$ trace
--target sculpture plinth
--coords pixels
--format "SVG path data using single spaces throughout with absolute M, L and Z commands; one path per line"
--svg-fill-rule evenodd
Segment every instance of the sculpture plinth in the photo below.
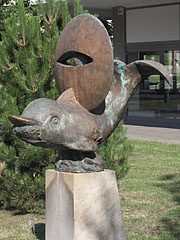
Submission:
M 46 240 L 114 240 L 126 240 L 121 213 L 121 209 L 115 175 L 114 171 L 109 170 L 93 173 L 65 173 L 52 170 L 47 170 L 46 175 Z

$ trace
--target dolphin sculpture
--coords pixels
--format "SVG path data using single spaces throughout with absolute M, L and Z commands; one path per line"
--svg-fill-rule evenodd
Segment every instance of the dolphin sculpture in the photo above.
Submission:
M 56 100 L 44 98 L 37 99 L 31 102 L 24 110 L 20 116 L 16 116 L 10 115 L 8 118 L 14 126 L 13 131 L 19 138 L 33 145 L 48 148 L 57 149 L 59 153 L 56 164 L 56 169 L 60 171 L 73 172 L 89 172 L 100 171 L 104 170 L 103 159 L 97 154 L 98 146 L 108 138 L 113 132 L 122 118 L 126 110 L 129 101 L 142 81 L 153 74 L 158 74 L 165 78 L 170 85 L 172 84 L 168 71 L 163 65 L 154 61 L 136 61 L 127 65 L 119 60 L 115 60 L 110 68 L 110 73 L 105 66 L 105 71 L 109 72 L 107 76 L 104 75 L 103 66 L 103 62 L 99 63 L 99 57 L 97 51 L 95 57 L 92 56 L 92 49 L 88 52 L 83 52 L 79 44 L 73 44 L 75 48 L 67 46 L 65 51 L 57 47 L 55 57 L 55 63 L 56 79 L 58 87 L 62 91 L 60 97 Z M 73 24 L 77 23 L 77 28 L 82 27 L 84 22 L 86 27 L 88 23 L 84 20 L 87 19 L 94 32 L 94 24 L 102 30 L 102 25 L 95 18 L 88 15 L 80 15 L 73 20 Z M 86 85 L 83 79 L 78 73 L 85 71 L 92 71 L 94 65 L 95 71 L 91 74 L 95 74 L 97 69 L 96 64 L 98 65 L 98 69 L 102 65 L 100 70 L 102 78 L 100 83 L 91 84 L 93 80 L 92 75 Z M 70 54 L 74 54 L 85 62 L 85 67 L 74 64 L 71 69 L 71 65 L 65 63 Z M 108 60 L 107 62 L 111 65 L 112 55 L 108 37 L 105 45 L 110 48 L 107 55 Z M 82 91 L 90 82 L 89 93 L 92 97 L 94 91 L 94 98 L 91 103 L 87 90 L 83 96 Z M 80 85 L 77 86 L 77 74 L 80 79 Z M 65 73 L 68 68 L 67 83 L 65 80 L 66 75 Z M 100 46 L 98 42 L 98 51 L 101 51 Z M 61 72 L 65 75 L 62 80 Z M 82 76 L 90 76 L 86 73 Z M 68 28 L 65 33 L 69 33 Z M 69 27 L 71 30 L 71 21 Z M 97 89 L 93 89 L 94 85 Z
M 103 170 L 103 160 L 97 154 L 98 145 L 106 140 L 112 133 L 122 118 L 126 110 L 129 101 L 142 81 L 153 73 L 154 74 L 158 74 L 165 78 L 169 84 L 172 84 L 167 69 L 159 63 L 152 61 L 136 61 L 128 65 L 127 65 L 120 61 L 116 60 L 114 63 L 114 71 L 113 82 L 110 90 L 103 103 L 97 108 L 91 112 L 82 106 L 76 99 L 72 88 L 67 89 L 57 100 L 42 98 L 34 100 L 28 105 L 20 116 L 8 116 L 9 120 L 14 124 L 13 130 L 18 137 L 23 140 L 34 145 L 44 147 L 57 149 L 59 150 L 59 154 L 57 166 L 59 170 L 64 171 L 78 172 L 99 171 Z

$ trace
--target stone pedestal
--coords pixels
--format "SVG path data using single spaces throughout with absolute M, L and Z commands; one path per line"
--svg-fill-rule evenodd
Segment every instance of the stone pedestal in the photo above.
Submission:
M 47 170 L 46 173 L 46 240 L 125 240 L 126 238 L 122 220 L 121 209 L 115 175 L 114 171 L 109 170 L 93 173 L 70 173 L 60 172 L 53 170 Z

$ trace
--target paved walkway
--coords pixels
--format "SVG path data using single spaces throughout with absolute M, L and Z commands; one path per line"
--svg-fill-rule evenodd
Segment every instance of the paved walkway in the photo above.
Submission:
M 175 143 L 180 144 L 180 129 L 164 128 L 153 127 L 149 127 L 130 125 L 125 125 L 123 126 L 127 127 L 127 132 L 126 136 L 130 139 L 144 140 L 155 141 L 170 143 Z

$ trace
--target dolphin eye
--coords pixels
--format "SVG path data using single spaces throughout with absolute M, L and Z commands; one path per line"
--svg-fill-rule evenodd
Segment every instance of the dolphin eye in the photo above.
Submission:
M 59 122 L 59 118 L 57 117 L 53 117 L 51 121 L 53 124 L 57 125 Z

